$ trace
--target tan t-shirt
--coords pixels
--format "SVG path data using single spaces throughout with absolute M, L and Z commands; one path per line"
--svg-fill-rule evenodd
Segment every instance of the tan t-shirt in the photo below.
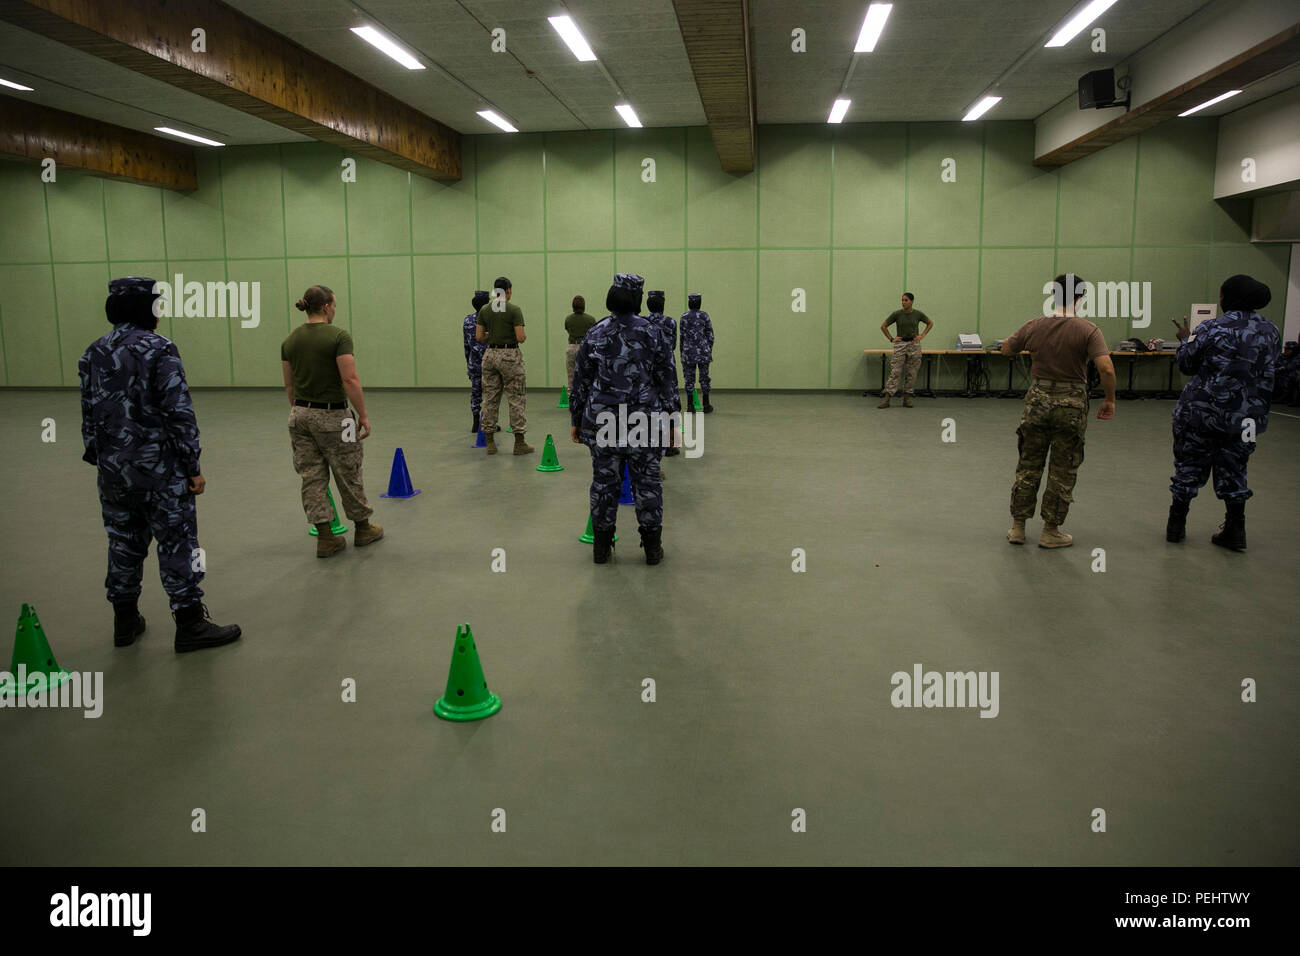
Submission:
M 1032 357 L 1031 377 L 1065 381 L 1087 382 L 1087 362 L 1109 352 L 1100 328 L 1093 322 L 1074 316 L 1041 316 L 1026 323 L 1005 341 L 1015 353 L 1027 349 Z

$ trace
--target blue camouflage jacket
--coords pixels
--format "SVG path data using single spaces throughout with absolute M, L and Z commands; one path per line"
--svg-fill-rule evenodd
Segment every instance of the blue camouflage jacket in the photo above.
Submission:
M 712 349 L 714 342 L 714 334 L 708 313 L 701 310 L 691 310 L 681 315 L 680 324 L 681 356 L 683 362 L 706 364 L 712 362 Z
M 477 322 L 477 313 L 471 313 L 465 317 L 463 326 L 465 358 L 468 366 L 481 365 L 482 357 L 487 348 L 487 342 L 476 342 L 475 337 L 475 330 Z
M 124 323 L 90 345 L 78 362 L 82 408 L 83 460 L 98 466 L 102 481 L 149 490 L 185 491 L 186 478 L 201 474 L 199 431 L 177 346 L 161 334 Z
M 670 344 L 670 351 L 675 351 L 677 347 L 677 326 L 675 321 L 671 318 L 660 312 L 649 312 L 647 318 L 652 322 L 660 326 L 664 331 Z
M 1199 430 L 1226 433 L 1241 431 L 1243 419 L 1253 418 L 1257 435 L 1266 429 L 1274 382 L 1274 367 L 1280 351 L 1281 337 L 1275 324 L 1254 312 L 1231 311 L 1198 325 L 1193 337 L 1182 341 L 1175 357 L 1181 371 L 1192 376 L 1183 389 L 1173 413 L 1174 425 L 1189 425 Z
M 570 402 L 571 424 L 579 428 L 579 437 L 584 444 L 593 445 L 599 426 L 597 418 L 603 410 L 618 416 L 620 404 L 626 406 L 627 413 L 680 412 L 680 396 L 677 389 L 676 367 L 665 331 L 648 318 L 630 314 L 608 316 L 591 327 L 580 346 L 575 361 Z

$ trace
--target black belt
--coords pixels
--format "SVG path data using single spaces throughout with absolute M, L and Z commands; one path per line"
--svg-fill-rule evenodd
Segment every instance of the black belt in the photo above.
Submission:
M 916 335 L 900 335 L 899 338 L 901 341 L 908 342 L 916 342 Z
M 316 409 L 335 410 L 342 410 L 347 408 L 347 402 L 321 403 L 295 399 L 294 404 L 298 406 Z
M 489 344 L 488 349 L 514 349 L 518 348 L 517 343 L 511 343 L 509 344 L 500 345 L 494 344 Z

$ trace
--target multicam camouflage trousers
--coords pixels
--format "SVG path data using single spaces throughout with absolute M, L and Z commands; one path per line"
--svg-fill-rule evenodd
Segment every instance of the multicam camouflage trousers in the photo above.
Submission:
M 517 433 L 525 432 L 527 427 L 525 385 L 525 368 L 522 354 L 519 349 L 490 348 L 484 353 L 482 368 L 483 402 L 481 417 L 481 430 L 488 435 L 494 433 L 497 422 L 502 391 L 506 395 L 511 429 Z
M 185 479 L 179 478 L 166 490 L 146 490 L 109 483 L 100 478 L 99 485 L 102 515 L 109 542 L 106 588 L 110 603 L 129 603 L 140 596 L 143 568 L 151 538 L 155 540 L 161 580 L 173 611 L 201 602 L 203 592 L 198 583 L 205 577 L 195 557 L 197 524 L 195 496 L 188 491 Z
M 911 341 L 894 341 L 890 373 L 887 383 L 882 391 L 882 395 L 895 395 L 898 391 L 901 376 L 903 393 L 909 395 L 913 393 L 917 373 L 923 359 L 921 342 L 916 338 Z
M 332 410 L 293 406 L 288 423 L 291 440 L 294 467 L 302 480 L 302 503 L 309 523 L 329 522 L 333 516 L 326 496 L 331 470 L 340 494 L 340 500 L 347 517 L 353 521 L 368 520 L 373 512 L 366 500 L 362 482 L 363 448 L 359 439 L 360 425 L 356 423 L 351 429 L 357 440 L 343 441 L 344 419 L 356 420 L 356 416 L 348 409 Z
M 566 363 L 567 385 L 570 392 L 572 391 L 573 383 L 573 373 L 580 344 L 569 344 L 566 348 Z
M 1085 383 L 1035 379 L 1026 395 L 1022 418 L 1018 429 L 1019 461 L 1011 494 L 1010 507 L 1012 519 L 1027 519 L 1033 516 L 1039 486 L 1046 462 L 1048 474 L 1043 496 L 1041 515 L 1046 524 L 1059 525 L 1065 522 L 1077 477 L 1077 469 L 1084 459 L 1084 442 L 1089 404 Z

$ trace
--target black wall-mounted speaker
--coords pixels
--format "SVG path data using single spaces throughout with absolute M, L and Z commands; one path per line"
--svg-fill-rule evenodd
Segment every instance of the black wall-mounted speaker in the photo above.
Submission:
M 1078 82 L 1079 109 L 1104 108 L 1116 105 L 1115 92 L 1115 76 L 1113 68 L 1090 72 L 1081 77 Z

